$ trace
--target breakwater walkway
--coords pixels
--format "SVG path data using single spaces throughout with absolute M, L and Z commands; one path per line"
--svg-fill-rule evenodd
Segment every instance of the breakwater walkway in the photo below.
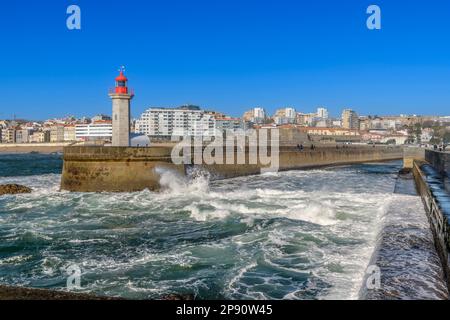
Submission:
M 450 242 L 450 205 L 449 174 L 449 160 L 450 158 L 448 153 L 439 152 L 427 150 L 425 156 L 425 161 L 418 160 L 414 162 L 414 175 L 419 193 L 421 195 L 434 238 L 436 247 L 442 263 L 443 269 L 447 279 L 448 286 L 450 289 L 450 264 L 449 260 Z
M 160 190 L 160 171 L 169 170 L 185 176 L 190 164 L 174 164 L 171 147 L 131 148 L 103 147 L 64 147 L 64 163 L 61 184 L 61 189 L 76 192 L 128 192 L 146 190 Z M 295 147 L 280 147 L 277 159 L 277 170 L 282 171 L 304 169 L 337 165 L 396 160 L 403 159 L 403 151 L 402 147 L 370 146 L 347 146 L 346 148 L 326 147 L 321 147 L 314 150 L 300 150 Z M 222 164 L 203 164 L 199 166 L 211 173 L 215 179 L 229 178 L 259 174 L 263 169 L 267 169 L 267 164 L 259 162 L 251 165 L 249 151 L 245 149 L 245 163 L 241 164 L 236 161 L 230 164 L 224 158 Z M 226 150 L 222 153 L 226 158 Z M 197 157 L 194 152 L 191 157 Z
M 366 283 L 369 279 L 369 273 L 365 278 L 361 292 L 361 298 L 368 300 L 445 300 L 449 298 L 449 294 L 445 274 L 437 251 L 435 247 L 434 239 L 421 198 L 417 192 L 412 172 L 399 174 L 394 192 L 399 196 L 389 206 L 383 219 L 382 227 L 379 234 L 377 246 L 369 265 L 378 267 L 380 271 L 380 288 L 367 288 Z

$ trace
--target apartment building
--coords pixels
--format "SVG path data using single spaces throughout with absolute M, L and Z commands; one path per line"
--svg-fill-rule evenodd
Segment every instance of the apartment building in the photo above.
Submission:
M 185 106 L 178 108 L 151 108 L 144 112 L 136 122 L 136 126 L 135 133 L 144 134 L 154 139 L 170 140 L 172 136 L 213 136 L 216 132 L 216 119 L 213 115 L 202 110 L 198 107 L 192 106 Z
M 222 131 L 231 131 L 244 130 L 248 129 L 248 127 L 247 123 L 243 120 L 239 118 L 233 118 L 226 117 L 222 118 L 217 118 L 215 119 L 216 125 L 216 129 Z
M 342 127 L 346 129 L 359 129 L 359 118 L 356 112 L 350 109 L 345 109 L 342 114 Z
M 30 134 L 29 141 L 31 143 L 43 143 L 50 142 L 50 130 L 46 130 L 42 131 L 40 131 L 34 132 L 31 136 Z
M 279 125 L 291 124 L 295 124 L 297 120 L 297 113 L 295 109 L 293 108 L 283 108 L 285 109 L 281 109 L 277 110 L 275 114 L 273 119 L 276 124 Z
M 317 114 L 315 113 L 306 113 L 308 114 L 302 113 L 298 113 L 297 116 L 297 121 L 296 119 L 297 124 L 304 126 L 313 126 L 317 118 Z
M 327 120 L 329 117 L 329 113 L 328 109 L 321 107 L 320 106 L 317 110 L 317 117 L 323 120 Z
M 110 141 L 112 138 L 112 121 L 99 121 L 89 124 L 77 124 L 75 127 L 75 140 L 80 141 L 86 141 L 105 140 Z
M 64 140 L 65 142 L 69 142 L 76 141 L 76 126 L 74 125 L 66 125 L 64 128 Z
M 64 125 L 54 125 L 50 127 L 50 142 L 54 143 L 59 142 L 64 142 Z
M 257 107 L 258 108 L 253 108 L 253 109 L 246 112 L 243 116 L 244 121 L 249 122 L 256 124 L 264 124 L 266 121 L 266 116 L 267 118 L 266 112 L 263 108 Z
M 15 143 L 28 143 L 31 134 L 31 130 L 19 128 L 15 130 Z
M 1 137 L 2 135 L 2 143 L 16 143 L 16 131 L 15 129 L 10 127 L 11 128 L 5 128 L 1 130 L 2 132 Z

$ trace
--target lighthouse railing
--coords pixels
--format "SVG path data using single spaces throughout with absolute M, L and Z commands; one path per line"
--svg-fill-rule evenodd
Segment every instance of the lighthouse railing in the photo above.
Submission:
M 135 95 L 135 92 L 133 88 L 127 88 L 127 92 L 126 94 L 133 96 Z M 116 92 L 116 88 L 109 88 L 109 91 L 108 91 L 110 95 L 117 94 Z M 120 94 L 119 92 L 118 94 Z

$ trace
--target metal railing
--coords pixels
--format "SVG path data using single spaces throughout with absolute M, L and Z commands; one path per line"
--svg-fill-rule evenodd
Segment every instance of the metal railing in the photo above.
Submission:
M 122 93 L 116 93 L 116 89 L 115 87 L 113 88 L 109 88 L 109 91 L 108 91 L 110 95 L 119 94 L 124 94 Z M 126 95 L 127 93 L 127 95 L 134 96 L 135 94 L 135 92 L 133 88 L 128 88 Z

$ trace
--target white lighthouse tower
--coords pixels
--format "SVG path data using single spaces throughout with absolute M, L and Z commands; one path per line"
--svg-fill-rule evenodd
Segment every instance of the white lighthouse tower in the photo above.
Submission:
M 130 147 L 130 104 L 135 94 L 128 89 L 128 80 L 124 74 L 124 69 L 122 66 L 119 76 L 115 79 L 116 83 L 115 88 L 108 94 L 112 100 L 112 126 L 113 130 L 112 145 L 114 147 Z

